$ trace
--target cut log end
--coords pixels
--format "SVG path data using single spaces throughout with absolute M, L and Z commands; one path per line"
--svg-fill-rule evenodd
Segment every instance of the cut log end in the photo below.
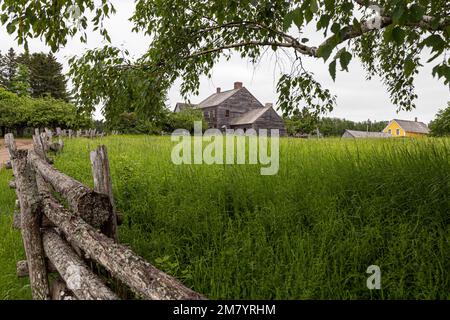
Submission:
M 81 197 L 79 199 L 77 208 L 77 212 L 79 212 L 81 217 L 89 224 L 97 228 L 101 228 L 109 218 L 112 211 L 113 210 L 109 199 L 107 195 L 102 194 L 92 191 L 93 192 L 86 193 Z

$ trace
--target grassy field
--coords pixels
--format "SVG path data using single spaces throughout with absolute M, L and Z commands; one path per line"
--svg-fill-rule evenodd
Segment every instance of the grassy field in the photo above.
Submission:
M 210 298 L 227 299 L 357 299 L 450 299 L 450 293 L 450 167 L 450 139 L 405 140 L 351 140 L 329 139 L 315 140 L 281 139 L 280 170 L 276 176 L 261 176 L 258 165 L 172 165 L 170 157 L 173 144 L 168 137 L 126 136 L 91 140 L 68 140 L 64 151 L 57 159 L 55 165 L 63 171 L 85 183 L 92 185 L 89 154 L 98 144 L 106 144 L 109 152 L 116 204 L 125 217 L 120 233 L 121 242 L 126 243 L 158 267 L 180 279 L 188 286 Z M 0 265 L 3 271 L 0 281 L 0 298 L 26 297 L 28 293 L 13 273 L 15 261 L 22 255 L 19 235 L 9 229 L 11 217 L 1 215 Z M 380 266 L 382 290 L 372 292 L 366 288 L 367 267 L 374 264 Z M 0 212 L 12 212 L 11 191 L 5 193 L 7 178 L 5 173 L 0 173 Z
M 16 275 L 16 262 L 25 258 L 20 233 L 12 229 L 12 220 L 14 209 L 15 195 L 14 190 L 9 189 L 8 183 L 12 178 L 12 170 L 8 171 L 0 168 L 0 300 L 9 299 L 31 299 L 31 293 L 27 279 L 18 279 Z

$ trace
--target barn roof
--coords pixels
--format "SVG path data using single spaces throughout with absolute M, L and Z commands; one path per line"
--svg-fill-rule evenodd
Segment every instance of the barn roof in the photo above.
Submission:
M 397 119 L 392 120 L 396 122 L 397 122 L 400 127 L 405 131 L 408 132 L 418 133 L 429 134 L 429 129 L 427 125 L 425 123 L 416 121 L 403 120 Z
M 391 137 L 391 135 L 387 133 L 379 132 L 371 132 L 363 131 L 349 130 L 345 130 L 345 132 L 356 138 L 384 138 Z
M 269 110 L 274 108 L 270 107 L 261 107 L 263 108 L 259 108 L 251 110 L 245 113 L 241 116 L 232 120 L 231 125 L 238 125 L 249 124 L 253 123 L 257 120 Z
M 216 93 L 210 96 L 201 102 L 195 107 L 199 108 L 203 108 L 216 106 L 220 104 L 232 96 L 240 90 L 243 88 L 239 88 L 237 89 L 236 89 L 225 91 L 218 93 Z

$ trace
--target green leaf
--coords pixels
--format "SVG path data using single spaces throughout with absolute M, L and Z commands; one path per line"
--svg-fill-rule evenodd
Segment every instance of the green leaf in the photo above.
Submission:
M 333 23 L 332 28 L 331 26 L 331 31 L 335 34 L 337 34 L 341 29 L 341 28 L 339 23 Z
M 313 13 L 317 13 L 318 9 L 318 5 L 317 0 L 311 0 L 310 3 L 310 11 Z
M 405 9 L 402 3 L 399 3 L 393 11 L 392 15 L 392 19 L 394 23 L 395 24 L 399 24 L 403 17 L 404 17 Z
M 410 76 L 415 68 L 416 65 L 414 61 L 410 58 L 409 58 L 405 60 L 404 68 L 405 76 L 408 77 Z
M 436 52 L 440 53 L 444 50 L 446 46 L 446 42 L 444 41 L 440 35 L 436 34 L 432 35 L 431 35 L 424 40 L 423 40 L 421 44 L 422 46 L 424 45 L 431 48 L 432 50 L 432 52 Z
M 296 26 L 300 29 L 302 27 L 303 23 L 303 14 L 299 7 L 297 9 L 293 11 L 293 20 Z
M 328 58 L 329 58 L 334 48 L 335 47 L 329 44 L 325 44 L 325 45 L 320 46 L 317 51 L 318 56 L 323 58 L 325 62 Z
M 422 18 L 425 13 L 425 8 L 419 4 L 413 4 L 409 9 L 410 19 L 414 22 L 419 22 Z
M 396 26 L 392 31 L 392 38 L 396 43 L 398 45 L 402 44 L 404 41 L 406 34 L 404 30 L 400 27 Z
M 328 69 L 331 76 L 334 82 L 336 78 L 336 60 L 334 60 L 329 64 L 329 68 Z
M 352 54 L 347 51 L 343 51 L 339 56 L 340 63 L 342 70 L 348 71 L 348 66 L 352 58 Z

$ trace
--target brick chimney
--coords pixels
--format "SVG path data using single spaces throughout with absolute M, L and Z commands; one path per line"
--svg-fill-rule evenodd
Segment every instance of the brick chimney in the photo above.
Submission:
M 265 103 L 265 107 L 268 108 L 269 107 L 273 107 L 273 103 Z
M 241 82 L 235 82 L 234 85 L 234 89 L 239 89 L 243 88 L 243 83 Z
M 221 89 L 219 86 L 216 90 L 216 93 L 221 93 Z
M 418 122 L 418 118 L 416 116 L 415 118 L 415 122 Z

